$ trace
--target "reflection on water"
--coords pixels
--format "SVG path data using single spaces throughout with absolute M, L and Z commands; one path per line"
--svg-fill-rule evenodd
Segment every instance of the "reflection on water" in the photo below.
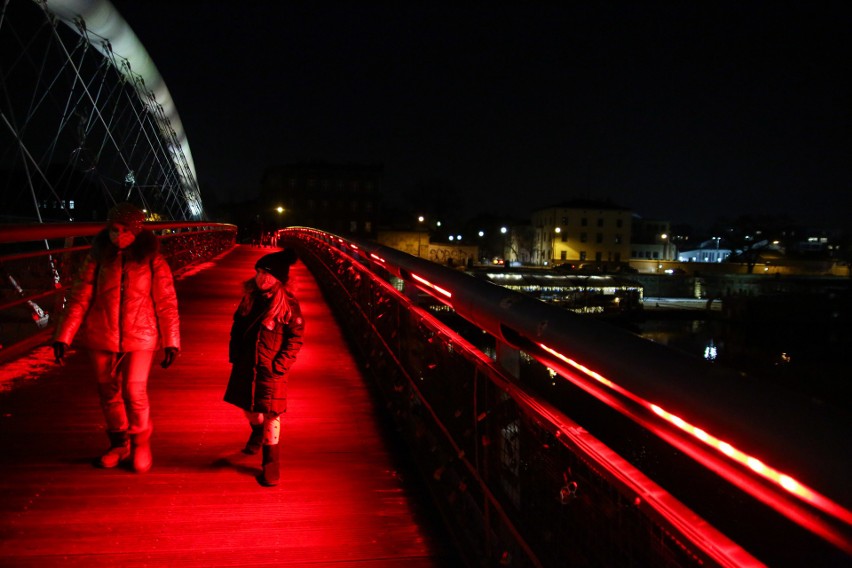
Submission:
M 843 405 L 846 409 L 852 400 L 850 390 L 849 355 L 852 351 L 852 331 L 838 324 L 806 322 L 737 322 L 714 319 L 703 320 L 671 319 L 648 319 L 631 325 L 631 329 L 643 337 L 718 364 L 727 366 L 779 385 L 793 389 L 806 396 Z

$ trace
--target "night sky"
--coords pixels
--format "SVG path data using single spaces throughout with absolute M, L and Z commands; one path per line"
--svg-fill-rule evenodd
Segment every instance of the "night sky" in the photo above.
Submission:
M 113 0 L 153 58 L 173 97 L 191 145 L 203 197 L 255 196 L 265 167 L 307 160 L 384 164 L 386 198 L 425 207 L 441 198 L 463 217 L 481 213 L 523 217 L 535 208 L 574 198 L 609 199 L 644 216 L 705 227 L 718 218 L 743 215 L 786 215 L 807 226 L 848 227 L 852 218 L 852 48 L 852 19 L 843 2 L 629 2 L 525 2 L 421 3 L 245 1 L 231 2 Z

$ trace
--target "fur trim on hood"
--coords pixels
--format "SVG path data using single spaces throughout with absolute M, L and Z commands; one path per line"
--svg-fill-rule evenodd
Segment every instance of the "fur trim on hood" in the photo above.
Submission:
M 159 241 L 152 231 L 143 228 L 136 236 L 134 242 L 125 250 L 129 257 L 136 261 L 145 261 L 154 255 L 159 249 Z M 109 230 L 106 228 L 95 236 L 92 246 L 92 255 L 95 260 L 100 261 L 114 258 L 117 254 L 119 249 L 112 242 L 109 237 Z

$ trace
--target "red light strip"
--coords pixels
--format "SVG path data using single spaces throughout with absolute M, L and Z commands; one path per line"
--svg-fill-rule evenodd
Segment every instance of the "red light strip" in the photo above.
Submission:
M 386 263 L 385 259 L 382 258 L 378 256 L 374 253 L 370 253 L 370 257 L 384 264 L 385 263 Z
M 652 411 L 669 422 L 735 461 L 748 467 L 757 474 L 774 483 L 825 512 L 848 524 L 852 525 L 852 514 L 843 507 L 789 476 L 765 464 L 756 458 L 747 454 L 714 436 L 655 405 L 651 403 L 650 407 Z
M 646 407 L 648 403 L 639 397 L 596 372 L 568 357 L 554 350 L 543 344 L 538 344 L 542 349 L 563 361 L 604 385 L 622 395 Z
M 452 294 L 448 291 L 413 273 L 411 275 L 414 279 L 428 287 L 438 292 L 448 298 L 452 298 Z
M 728 458 L 748 467 L 757 474 L 779 486 L 791 494 L 845 523 L 852 525 L 852 512 L 787 475 L 715 437 L 703 430 L 666 411 L 657 405 L 653 404 L 618 385 L 596 372 L 543 344 L 538 344 L 542 349 L 611 389 L 650 410 L 654 413 Z

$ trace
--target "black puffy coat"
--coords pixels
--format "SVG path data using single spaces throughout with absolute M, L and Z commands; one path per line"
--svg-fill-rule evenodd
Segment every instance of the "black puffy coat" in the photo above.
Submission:
M 292 294 L 288 293 L 291 314 L 287 323 L 275 325 L 271 330 L 260 324 L 270 300 L 261 296 L 255 301 L 252 310 L 244 316 L 235 311 L 229 346 L 229 360 L 233 364 L 224 400 L 246 411 L 275 414 L 281 414 L 287 410 L 287 373 L 294 363 L 303 341 L 304 322 L 298 301 Z

